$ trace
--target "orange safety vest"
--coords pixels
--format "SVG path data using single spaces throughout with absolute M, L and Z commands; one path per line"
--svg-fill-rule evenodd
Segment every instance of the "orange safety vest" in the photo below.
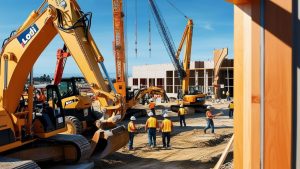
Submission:
M 147 127 L 150 128 L 157 128 L 157 119 L 153 117 L 149 117 L 151 118 L 148 118 L 147 123 Z
M 186 113 L 186 112 L 185 108 L 180 108 L 179 111 L 179 115 L 185 115 Z
M 149 107 L 150 109 L 154 109 L 155 107 L 155 103 L 154 102 L 150 102 Z
M 162 122 L 162 126 L 163 124 L 162 128 L 162 132 L 171 132 L 172 130 L 172 121 L 168 119 L 164 119 Z
M 128 132 L 135 132 L 136 128 L 134 123 L 132 121 L 128 123 Z
M 211 119 L 213 119 L 213 116 L 211 112 L 209 111 L 207 111 L 206 114 L 206 118 Z
M 46 100 L 46 96 L 44 94 L 40 94 L 38 100 L 38 101 L 45 102 Z

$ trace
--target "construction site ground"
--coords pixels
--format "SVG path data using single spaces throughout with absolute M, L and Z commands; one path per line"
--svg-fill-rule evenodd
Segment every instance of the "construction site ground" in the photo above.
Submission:
M 134 139 L 134 150 L 130 151 L 125 147 L 105 158 L 94 162 L 95 166 L 95 169 L 109 168 L 120 169 L 132 168 L 147 169 L 151 168 L 178 169 L 205 169 L 214 167 L 226 146 L 233 133 L 233 119 L 228 118 L 228 102 L 215 104 L 209 103 L 213 105 L 215 109 L 213 113 L 223 112 L 224 114 L 215 118 L 214 120 L 215 128 L 215 134 L 211 134 L 209 129 L 206 135 L 203 130 L 206 125 L 205 113 L 188 114 L 186 118 L 187 127 L 180 127 L 179 119 L 176 113 L 170 111 L 169 114 L 174 124 L 174 130 L 171 137 L 171 149 L 164 149 L 162 146 L 162 140 L 161 133 L 157 133 L 157 148 L 151 148 L 147 146 L 148 138 L 144 128 L 145 123 L 148 117 L 137 117 L 137 125 L 138 131 Z M 233 154 L 232 149 L 224 162 L 226 163 L 221 167 L 228 169 L 233 168 L 232 164 Z M 163 109 L 169 109 L 170 104 L 157 105 L 157 117 L 160 121 L 163 119 L 161 115 Z M 147 106 L 138 105 L 137 108 L 147 108 Z M 124 120 L 122 124 L 127 125 L 128 120 Z

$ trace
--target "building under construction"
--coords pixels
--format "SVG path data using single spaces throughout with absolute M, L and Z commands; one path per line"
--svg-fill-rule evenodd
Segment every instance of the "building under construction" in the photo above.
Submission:
M 219 80 L 217 84 L 214 84 L 214 61 L 192 61 L 190 64 L 190 83 L 189 87 L 191 88 L 195 87 L 202 92 L 210 95 L 214 94 L 215 89 L 218 89 L 216 95 L 220 98 L 226 98 L 225 92 L 229 91 L 231 97 L 233 97 L 233 87 L 234 89 L 233 80 L 233 75 L 234 59 L 225 59 L 221 65 L 219 73 Z M 169 97 L 177 97 L 178 90 L 181 89 L 181 84 L 174 67 L 171 63 L 169 64 L 157 64 L 149 65 L 133 66 L 132 73 L 132 77 L 129 78 L 128 83 L 131 88 L 134 89 L 146 88 L 152 86 L 156 86 L 165 89 Z

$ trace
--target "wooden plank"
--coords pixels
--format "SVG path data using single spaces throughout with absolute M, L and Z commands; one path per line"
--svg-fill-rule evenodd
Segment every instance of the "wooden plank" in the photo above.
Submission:
M 239 7 L 235 6 L 234 9 L 234 52 L 235 56 L 234 61 L 234 92 L 235 108 L 235 112 L 242 112 L 240 113 L 235 113 L 234 116 L 234 126 L 240 126 L 238 127 L 234 127 L 235 138 L 234 143 L 234 164 L 235 168 L 243 168 L 243 112 L 243 91 L 244 93 L 243 86 L 244 84 L 243 77 L 244 79 L 243 72 L 244 63 L 243 58 L 243 45 L 244 41 L 243 32 L 244 27 L 243 26 L 243 17 L 244 13 Z
M 223 152 L 219 160 L 215 166 L 214 169 L 220 169 L 222 164 L 223 164 L 227 156 L 229 151 L 232 146 L 234 138 L 234 135 L 232 135 L 232 136 L 226 147 Z

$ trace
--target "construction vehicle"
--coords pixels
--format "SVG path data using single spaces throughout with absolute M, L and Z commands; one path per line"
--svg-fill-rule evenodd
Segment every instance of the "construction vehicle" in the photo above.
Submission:
M 178 91 L 178 99 L 180 99 L 177 105 L 172 105 L 170 110 L 177 112 L 179 108 L 180 104 L 182 104 L 186 107 L 193 107 L 197 112 L 197 109 L 202 110 L 205 103 L 205 99 L 206 95 L 194 89 L 189 90 L 190 67 L 191 49 L 192 45 L 193 27 L 193 20 L 185 16 L 187 20 L 187 24 L 185 29 L 179 46 L 176 52 L 174 42 L 167 26 L 164 19 L 161 14 L 154 0 L 149 0 L 149 4 L 150 4 L 155 21 L 159 32 L 163 42 L 169 55 L 174 66 L 176 71 L 177 71 L 179 80 L 180 80 L 182 85 L 182 89 Z M 183 60 L 183 64 L 180 60 L 180 54 L 184 44 L 185 42 L 185 51 Z
M 33 168 L 34 162 L 18 163 L 18 159 L 25 160 L 32 160 L 38 162 L 51 160 L 56 161 L 75 162 L 87 159 L 93 154 L 97 153 L 98 157 L 103 157 L 117 150 L 125 145 L 128 141 L 128 134 L 124 127 L 118 127 L 117 124 L 125 115 L 122 97 L 109 90 L 101 73 L 98 63 L 99 63 L 106 76 L 109 77 L 103 62 L 104 60 L 93 39 L 89 30 L 91 13 L 83 13 L 75 0 L 45 0 L 37 10 L 32 12 L 26 21 L 8 38 L 4 41 L 0 56 L 0 114 L 1 118 L 0 125 L 0 149 L 1 157 L 0 168 L 4 168 L 8 164 L 4 161 L 17 161 L 15 164 L 22 168 Z M 32 69 L 35 62 L 46 47 L 58 33 L 72 54 L 77 54 L 72 55 L 93 91 L 103 110 L 104 114 L 102 118 L 97 121 L 97 125 L 100 129 L 96 131 L 90 142 L 81 135 L 71 135 L 57 134 L 66 131 L 64 116 L 64 112 L 62 108 L 60 93 L 55 85 L 47 88 L 47 97 L 49 105 L 44 104 L 42 110 L 38 112 L 34 111 L 33 102 L 33 80 L 28 88 L 28 107 L 23 107 L 22 102 L 20 100 L 26 80 Z
M 123 0 L 112 0 L 113 12 L 113 21 L 114 37 L 113 46 L 115 58 L 116 70 L 116 81 L 114 84 L 116 91 L 123 96 L 126 101 L 126 107 L 128 116 L 136 113 L 137 112 L 144 111 L 146 110 L 132 109 L 140 100 L 142 98 L 147 94 L 156 94 L 161 95 L 166 101 L 170 100 L 166 94 L 165 90 L 154 86 L 149 86 L 151 87 L 131 91 L 131 89 L 127 87 L 127 72 L 126 74 L 127 67 L 126 63 L 127 61 L 126 57 L 125 52 L 124 20 L 123 5 Z
M 95 115 L 93 110 L 92 103 L 93 101 L 91 97 L 87 95 L 80 92 L 78 87 L 78 83 L 84 83 L 85 79 L 81 77 L 73 77 L 69 78 L 62 78 L 61 82 L 58 85 L 62 98 L 62 106 L 64 110 L 65 114 L 65 119 L 67 127 L 67 132 L 64 133 L 75 134 L 81 134 L 91 129 L 95 129 L 95 121 L 99 120 L 99 116 Z
M 62 96 L 62 105 L 65 112 L 65 119 L 67 127 L 67 131 L 63 133 L 74 134 L 81 134 L 95 128 L 95 121 L 98 121 L 99 116 L 94 114 L 93 110 L 92 105 L 93 100 L 89 96 L 85 95 L 85 96 L 81 95 L 77 86 L 78 82 L 86 81 L 84 78 L 75 77 L 71 78 L 62 78 L 67 58 L 71 56 L 70 52 L 66 51 L 68 50 L 65 44 L 62 49 L 57 49 L 57 59 L 53 82 L 54 85 L 58 85 Z

